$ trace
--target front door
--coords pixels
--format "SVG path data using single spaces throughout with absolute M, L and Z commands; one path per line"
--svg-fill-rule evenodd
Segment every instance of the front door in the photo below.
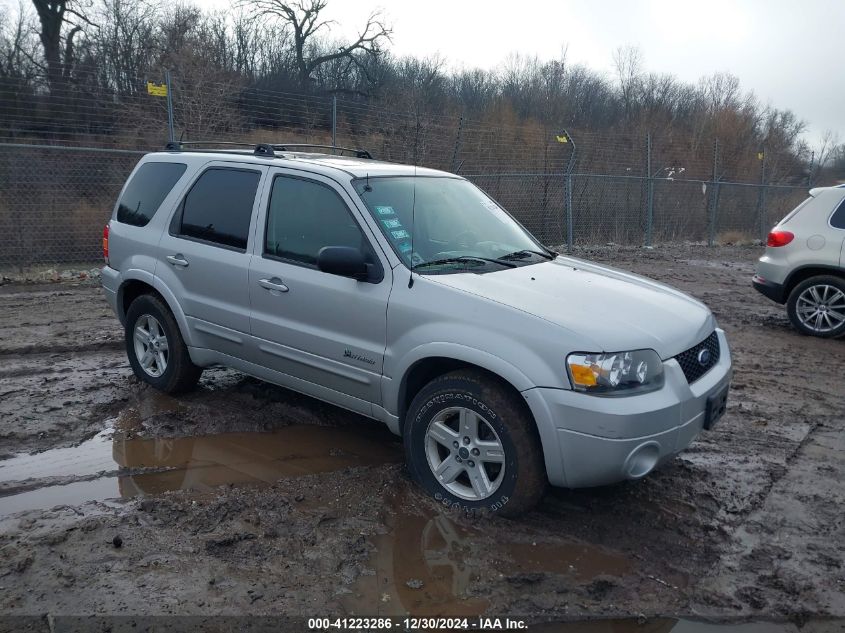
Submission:
M 251 302 L 251 330 L 260 364 L 273 368 L 289 377 L 289 386 L 368 414 L 370 403 L 381 404 L 380 381 L 383 365 L 386 336 L 386 313 L 392 278 L 391 270 L 365 225 L 357 218 L 358 211 L 345 191 L 331 179 L 313 175 L 306 178 L 286 170 L 276 170 L 269 175 L 271 179 L 259 217 L 259 228 L 249 275 L 249 290 Z M 325 246 L 348 246 L 361 249 L 370 264 L 382 273 L 380 282 L 367 282 L 322 272 L 316 266 L 318 252 Z

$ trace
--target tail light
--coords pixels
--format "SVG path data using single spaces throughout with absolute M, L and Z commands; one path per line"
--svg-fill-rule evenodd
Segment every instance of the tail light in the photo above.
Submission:
M 103 256 L 106 264 L 108 265 L 109 261 L 109 226 L 107 223 L 104 227 L 103 232 L 102 242 Z
M 794 239 L 794 235 L 792 232 L 781 230 L 773 230 L 768 234 L 767 245 L 769 247 L 779 247 L 787 245 Z

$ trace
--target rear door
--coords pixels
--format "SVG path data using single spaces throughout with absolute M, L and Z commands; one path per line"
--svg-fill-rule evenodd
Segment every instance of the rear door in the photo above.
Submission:
M 194 345 L 219 351 L 240 358 L 247 357 L 249 325 L 249 296 L 248 283 L 252 244 L 258 208 L 258 195 L 267 167 L 220 161 L 207 164 L 187 188 L 159 243 L 156 273 L 175 294 L 186 316 Z
M 251 329 L 257 348 L 257 362 L 289 376 L 288 386 L 364 413 L 369 413 L 369 403 L 381 404 L 380 378 L 383 367 L 386 333 L 386 313 L 392 278 L 391 269 L 366 225 L 362 226 L 358 211 L 346 192 L 330 178 L 274 168 L 259 220 L 259 229 L 249 276 L 249 290 L 251 301 Z M 381 281 L 375 283 L 324 273 L 316 267 L 317 254 L 323 246 L 349 246 L 361 249 L 370 263 L 382 271 Z

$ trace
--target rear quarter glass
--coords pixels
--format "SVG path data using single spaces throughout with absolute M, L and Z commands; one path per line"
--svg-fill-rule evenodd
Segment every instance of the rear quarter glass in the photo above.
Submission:
M 845 229 L 845 198 L 839 204 L 832 215 L 830 219 L 830 225 L 834 228 L 841 229 Z
M 183 163 L 169 162 L 147 162 L 139 167 L 131 177 L 119 200 L 116 220 L 122 223 L 141 227 L 148 224 L 176 183 L 186 171 L 187 165 Z

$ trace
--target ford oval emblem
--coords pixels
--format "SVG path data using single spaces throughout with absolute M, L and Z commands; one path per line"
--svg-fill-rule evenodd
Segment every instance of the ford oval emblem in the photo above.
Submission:
M 710 351 L 706 348 L 702 348 L 699 352 L 697 356 L 697 360 L 702 367 L 705 367 L 709 365 L 711 360 L 711 355 Z

